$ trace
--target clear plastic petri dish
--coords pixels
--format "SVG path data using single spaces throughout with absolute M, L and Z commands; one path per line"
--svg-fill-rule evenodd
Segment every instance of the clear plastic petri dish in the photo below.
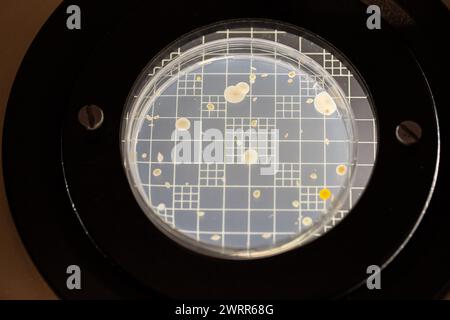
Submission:
M 374 116 L 361 84 L 342 62 L 317 44 L 284 31 L 266 29 L 241 28 L 223 30 L 179 43 L 165 56 L 150 63 L 133 87 L 126 105 L 122 129 L 122 153 L 128 179 L 137 201 L 148 218 L 165 234 L 183 246 L 200 253 L 228 259 L 250 259 L 271 256 L 298 247 L 315 239 L 337 224 L 353 206 L 367 183 L 375 159 L 376 141 Z M 373 157 L 368 161 L 360 156 L 360 148 L 367 143 L 358 138 L 361 132 L 365 138 L 370 130 Z M 369 118 L 357 119 L 351 102 L 356 99 L 359 113 L 363 112 Z M 368 169 L 358 174 L 358 164 L 361 160 Z M 351 96 L 351 88 L 361 91 L 361 96 Z

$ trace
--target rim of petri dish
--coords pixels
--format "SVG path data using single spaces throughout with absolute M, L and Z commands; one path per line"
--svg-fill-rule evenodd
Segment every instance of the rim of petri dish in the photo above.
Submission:
M 153 61 L 144 70 L 143 74 L 135 84 L 127 101 L 121 130 L 122 152 L 126 173 L 134 195 L 141 208 L 153 224 L 174 241 L 196 252 L 216 257 L 232 259 L 251 259 L 272 256 L 292 249 L 314 240 L 312 236 L 316 232 L 333 218 L 346 200 L 353 182 L 358 150 L 358 139 L 352 110 L 341 88 L 331 75 L 315 61 L 297 50 L 282 44 L 268 40 L 241 37 L 210 41 L 196 46 L 180 54 L 174 59 L 161 67 L 155 68 L 160 61 Z M 323 89 L 331 95 L 347 131 L 349 153 L 348 164 L 348 172 L 345 176 L 344 188 L 333 200 L 322 219 L 307 230 L 285 241 L 261 248 L 239 249 L 215 246 L 192 238 L 165 221 L 157 213 L 157 205 L 151 203 L 150 195 L 146 196 L 136 165 L 137 161 L 136 146 L 138 134 L 145 122 L 145 113 L 156 99 L 172 84 L 181 77 L 205 62 L 204 56 L 216 56 L 209 58 L 208 62 L 218 61 L 224 59 L 252 57 L 256 54 L 275 54 L 275 58 L 259 58 L 270 60 L 275 63 L 293 66 L 298 66 L 301 71 L 313 77 L 320 77 L 323 81 Z

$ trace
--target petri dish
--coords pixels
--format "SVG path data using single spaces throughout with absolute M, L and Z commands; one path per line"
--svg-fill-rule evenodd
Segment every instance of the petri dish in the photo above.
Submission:
M 280 29 L 245 27 L 230 27 L 225 29 L 179 40 L 175 44 L 149 63 L 132 88 L 125 107 L 121 136 L 123 161 L 129 182 L 137 201 L 146 215 L 164 234 L 180 244 L 199 253 L 227 259 L 252 259 L 272 256 L 301 246 L 323 235 L 345 217 L 359 198 L 368 182 L 375 161 L 377 141 L 375 118 L 364 85 L 346 64 L 324 48 L 314 35 L 300 36 Z

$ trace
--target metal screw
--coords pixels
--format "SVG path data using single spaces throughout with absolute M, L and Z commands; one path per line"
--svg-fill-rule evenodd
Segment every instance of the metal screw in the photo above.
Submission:
M 95 130 L 99 128 L 102 124 L 104 119 L 104 115 L 102 109 L 95 105 L 87 105 L 83 107 L 79 111 L 78 115 L 78 119 L 81 124 L 88 130 Z
M 403 144 L 408 146 L 417 143 L 420 139 L 422 135 L 422 130 L 420 126 L 420 125 L 413 121 L 404 121 L 397 126 L 396 131 L 396 136 L 399 141 Z

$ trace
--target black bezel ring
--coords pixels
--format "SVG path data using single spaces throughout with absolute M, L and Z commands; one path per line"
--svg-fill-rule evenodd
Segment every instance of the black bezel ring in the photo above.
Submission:
M 4 148 L 5 175 L 11 207 L 22 235 L 28 244 L 41 236 L 40 243 L 30 250 L 43 256 L 42 247 L 49 246 L 59 237 L 67 239 L 81 238 L 83 229 L 89 237 L 62 243 L 74 250 L 59 257 L 63 263 L 78 255 L 83 261 L 102 261 L 87 275 L 97 279 L 100 288 L 92 288 L 93 294 L 101 292 L 117 292 L 129 296 L 138 296 L 158 292 L 171 297 L 200 298 L 286 298 L 329 297 L 341 295 L 365 280 L 367 265 L 385 266 L 396 255 L 412 234 L 425 211 L 436 178 L 439 146 L 437 120 L 434 103 L 426 79 L 413 54 L 388 26 L 374 32 L 365 28 L 365 6 L 357 2 L 344 10 L 346 19 L 332 14 L 333 4 L 322 13 L 331 19 L 323 26 L 303 12 L 294 10 L 295 4 L 289 3 L 291 10 L 274 5 L 270 8 L 240 6 L 238 14 L 232 6 L 216 11 L 213 2 L 195 9 L 199 14 L 194 19 L 185 13 L 194 10 L 187 2 L 175 11 L 163 11 L 163 4 L 131 3 L 128 17 L 116 25 L 113 16 L 104 17 L 97 6 L 86 2 L 82 6 L 89 7 L 86 30 L 77 35 L 57 29 L 57 24 L 65 21 L 62 12 L 57 12 L 46 28 L 54 31 L 40 35 L 32 52 L 42 52 L 58 35 L 68 37 L 60 46 L 64 49 L 62 57 L 56 59 L 54 53 L 49 54 L 42 65 L 34 64 L 30 54 L 18 77 L 8 109 Z M 301 26 L 325 38 L 341 51 L 368 85 L 376 109 L 379 131 L 379 145 L 377 161 L 372 178 L 363 196 L 346 219 L 324 236 L 305 246 L 278 256 L 252 261 L 230 261 L 203 256 L 180 247 L 154 227 L 141 211 L 132 194 L 122 167 L 120 151 L 119 130 L 126 98 L 133 83 L 150 58 L 186 31 L 225 19 L 250 16 L 270 18 Z M 95 131 L 87 131 L 78 122 L 78 110 L 86 104 L 96 104 L 104 110 L 105 118 L 101 128 Z M 404 120 L 414 120 L 422 127 L 423 135 L 419 143 L 407 147 L 398 142 L 395 135 L 395 127 Z M 45 266 L 45 274 L 55 282 L 65 274 L 55 266 Z M 76 79 L 62 77 L 64 73 L 56 68 L 68 65 L 76 70 Z M 145 19 L 147 8 L 159 13 L 157 20 Z M 75 45 L 81 43 L 93 49 L 88 54 Z M 117 285 L 117 277 L 125 279 L 129 285 Z M 77 216 L 82 224 L 73 228 Z M 119 17 L 121 8 L 111 8 Z M 141 288 L 132 278 L 151 290 Z M 62 121 L 62 141 L 58 136 Z M 32 216 L 33 209 L 43 216 Z M 55 66 L 46 74 L 49 63 Z M 301 33 L 300 29 L 293 28 L 289 31 Z M 104 25 L 109 32 L 103 34 Z M 62 274 L 56 278 L 53 272 Z

